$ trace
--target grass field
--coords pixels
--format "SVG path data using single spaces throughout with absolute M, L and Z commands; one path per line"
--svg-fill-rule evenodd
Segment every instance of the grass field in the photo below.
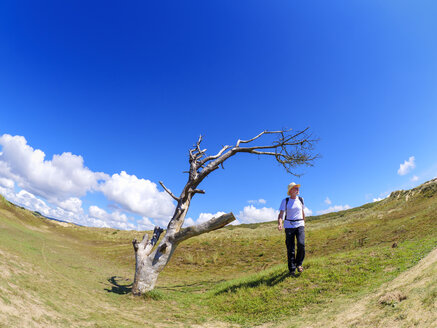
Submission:
M 308 218 L 306 226 L 306 256 L 304 273 L 297 277 L 286 276 L 284 235 L 278 232 L 274 223 L 232 226 L 187 240 L 178 247 L 170 263 L 161 275 L 155 290 L 140 298 L 132 296 L 130 289 L 134 272 L 134 256 L 131 240 L 142 237 L 140 232 L 82 227 L 51 221 L 0 199 L 0 291 L 0 327 L 138 327 L 146 325 L 150 327 L 310 327 L 377 327 L 381 325 L 399 327 L 431 327 L 437 324 L 437 257 L 434 250 L 437 246 L 437 181 L 434 180 L 413 190 L 396 192 L 386 199 L 346 211 Z

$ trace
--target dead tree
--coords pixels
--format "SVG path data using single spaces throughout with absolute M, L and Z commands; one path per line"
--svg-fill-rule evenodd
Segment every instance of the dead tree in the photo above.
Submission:
M 133 240 L 133 246 L 135 251 L 136 265 L 135 275 L 132 292 L 136 295 L 140 295 L 148 291 L 153 290 L 159 274 L 165 267 L 171 258 L 174 251 L 181 242 L 192 237 L 221 228 L 235 220 L 234 214 L 230 213 L 212 219 L 204 223 L 182 229 L 183 224 L 193 196 L 198 193 L 205 194 L 204 190 L 198 189 L 199 184 L 211 173 L 219 168 L 229 158 L 239 153 L 245 153 L 272 156 L 291 174 L 298 176 L 294 171 L 295 167 L 303 165 L 310 166 L 319 155 L 312 154 L 313 146 L 317 140 L 313 139 L 307 129 L 293 134 L 291 130 L 271 131 L 264 131 L 253 138 L 248 140 L 238 140 L 234 146 L 225 145 L 216 155 L 206 155 L 206 149 L 201 149 L 202 135 L 197 142 L 189 152 L 189 175 L 188 180 L 179 197 L 176 196 L 160 182 L 161 185 L 177 203 L 173 216 L 169 222 L 165 235 L 159 244 L 155 247 L 164 229 L 156 227 L 150 240 L 146 233 L 142 241 Z M 275 137 L 275 139 L 260 145 L 259 142 L 266 139 L 268 135 Z

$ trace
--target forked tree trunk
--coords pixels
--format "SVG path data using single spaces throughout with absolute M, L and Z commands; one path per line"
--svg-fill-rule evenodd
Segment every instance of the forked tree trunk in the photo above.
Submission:
M 271 131 L 264 131 L 252 139 L 246 140 L 238 140 L 234 146 L 225 146 L 214 156 L 206 156 L 206 149 L 200 149 L 201 135 L 197 142 L 189 152 L 189 162 L 190 166 L 188 182 L 183 189 L 181 195 L 177 197 L 160 182 L 162 186 L 177 203 L 174 214 L 168 225 L 165 235 L 157 247 L 155 247 L 163 230 L 156 226 L 151 240 L 146 233 L 141 242 L 133 240 L 136 261 L 135 276 L 132 292 L 136 295 L 140 295 L 148 291 L 153 290 L 159 274 L 166 266 L 180 242 L 197 235 L 221 228 L 235 220 L 234 214 L 229 213 L 200 224 L 182 230 L 182 226 L 193 196 L 197 193 L 206 193 L 197 188 L 204 178 L 217 169 L 229 158 L 238 153 L 249 153 L 259 155 L 273 156 L 292 175 L 291 169 L 299 165 L 310 165 L 317 155 L 313 156 L 309 153 L 312 149 L 312 143 L 318 140 L 311 140 L 305 130 L 290 135 L 291 130 Z M 244 147 L 240 145 L 248 145 L 266 135 L 275 135 L 278 139 L 266 145 L 255 145 Z
M 168 229 L 164 237 L 157 248 L 152 252 L 152 250 L 163 230 L 158 227 L 155 227 L 152 239 L 148 240 L 147 233 L 140 244 L 135 239 L 133 242 L 136 260 L 135 276 L 132 291 L 134 295 L 140 295 L 154 289 L 159 273 L 163 270 L 170 260 L 176 248 L 182 241 L 200 234 L 215 230 L 221 228 L 236 219 L 232 213 L 228 213 L 199 225 L 186 228 L 178 231 Z

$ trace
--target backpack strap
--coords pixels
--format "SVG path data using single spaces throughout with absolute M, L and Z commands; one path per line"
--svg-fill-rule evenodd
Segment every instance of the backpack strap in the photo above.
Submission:
M 288 219 L 287 218 L 287 210 L 289 199 L 289 198 L 288 196 L 285 200 L 285 215 L 284 220 Z
M 298 197 L 302 204 L 303 205 L 304 205 L 304 201 L 302 197 L 300 196 Z

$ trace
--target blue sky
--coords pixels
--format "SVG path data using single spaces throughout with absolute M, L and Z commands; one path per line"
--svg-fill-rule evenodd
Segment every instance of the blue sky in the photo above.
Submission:
M 4 1 L 0 5 L 0 192 L 12 201 L 50 216 L 86 225 L 134 229 L 151 228 L 155 223 L 164 227 L 175 206 L 157 182 L 161 180 L 177 195 L 187 181 L 188 150 L 202 133 L 204 145 L 212 155 L 223 145 L 250 138 L 262 131 L 289 128 L 300 130 L 309 126 L 313 134 L 321 139 L 315 150 L 323 156 L 313 166 L 297 169 L 304 176 L 296 178 L 288 174 L 270 158 L 241 154 L 229 160 L 224 169 L 213 172 L 201 185 L 207 194 L 194 196 L 186 223 L 200 222 L 219 212 L 235 212 L 239 223 L 273 220 L 290 181 L 302 183 L 301 192 L 309 213 L 316 214 L 357 206 L 387 196 L 391 191 L 410 188 L 437 176 L 436 140 L 435 131 L 437 120 L 437 37 L 437 4 L 433 1 L 252 1 L 155 1 L 115 2 Z

